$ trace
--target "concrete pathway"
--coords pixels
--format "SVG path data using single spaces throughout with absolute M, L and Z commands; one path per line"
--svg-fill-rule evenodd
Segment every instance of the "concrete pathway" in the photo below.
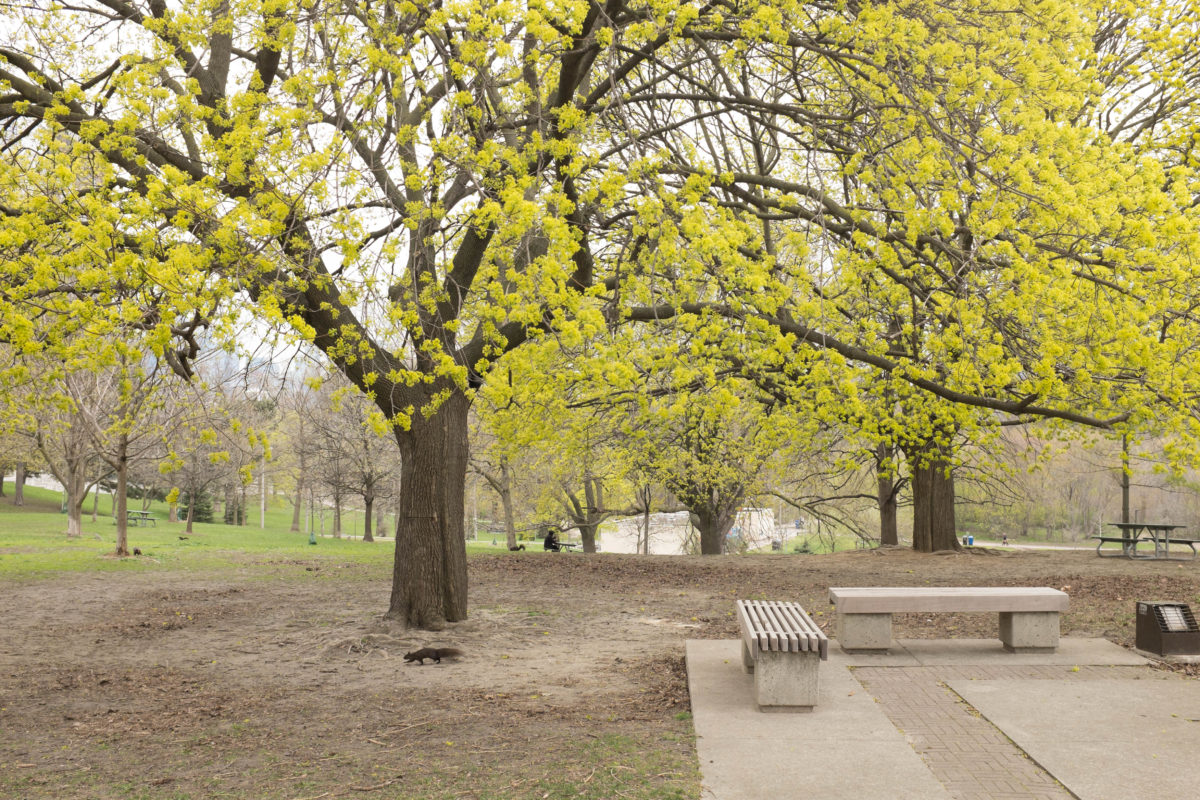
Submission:
M 688 641 L 687 664 L 705 800 L 737 800 L 804 795 L 829 799 L 918 798 L 965 800 L 1099 800 L 1151 797 L 1170 800 L 1196 797 L 1200 770 L 1200 683 L 1149 668 L 1147 660 L 1104 640 L 1063 637 L 1058 652 L 1050 654 L 1008 654 L 993 640 L 903 640 L 888 655 L 849 655 L 832 642 L 830 660 L 821 665 L 820 705 L 809 714 L 763 714 L 754 709 L 752 676 L 742 671 L 738 641 Z

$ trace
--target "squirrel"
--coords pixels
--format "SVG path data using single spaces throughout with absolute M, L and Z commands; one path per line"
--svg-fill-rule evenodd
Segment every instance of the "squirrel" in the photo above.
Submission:
M 431 659 L 436 663 L 441 663 L 442 657 L 457 657 L 463 655 L 461 650 L 454 648 L 423 648 L 418 650 L 404 655 L 404 660 L 407 662 L 417 661 L 422 666 L 425 658 Z
M 523 551 L 527 548 L 522 544 L 520 545 L 516 545 L 509 547 L 509 551 Z

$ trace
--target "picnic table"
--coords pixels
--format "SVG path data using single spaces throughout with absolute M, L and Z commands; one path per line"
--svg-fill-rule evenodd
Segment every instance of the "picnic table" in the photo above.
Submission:
M 1120 536 L 1107 536 L 1101 535 L 1089 537 L 1098 541 L 1097 554 L 1102 557 L 1111 557 L 1138 558 L 1152 560 L 1170 559 L 1169 544 L 1186 544 L 1191 550 L 1191 558 L 1195 559 L 1198 555 L 1195 546 L 1198 540 L 1182 537 L 1173 536 L 1172 531 L 1187 526 L 1171 524 L 1140 522 L 1106 523 L 1120 531 Z M 1117 543 L 1121 545 L 1121 551 L 1117 553 L 1104 554 L 1101 549 L 1105 543 Z M 1137 545 L 1143 542 L 1151 542 L 1154 547 L 1154 554 L 1137 553 Z
M 128 510 L 126 513 L 128 523 L 141 527 L 148 526 L 156 526 L 157 519 L 150 511 L 132 510 Z

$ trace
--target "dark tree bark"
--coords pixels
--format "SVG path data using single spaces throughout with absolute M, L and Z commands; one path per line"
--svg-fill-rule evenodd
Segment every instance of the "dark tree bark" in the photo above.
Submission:
M 296 494 L 290 530 L 292 532 L 296 532 L 300 531 L 300 527 L 302 511 L 304 486 L 302 481 L 297 480 Z
M 507 458 L 502 456 L 499 461 L 498 472 L 489 471 L 480 465 L 476 469 L 500 499 L 503 510 L 507 548 L 511 550 L 517 546 L 517 538 L 512 491 L 512 475 Z
M 297 449 L 299 463 L 296 478 L 296 496 L 290 531 L 298 533 L 301 529 L 301 521 L 305 484 L 305 478 L 307 472 L 305 436 L 304 425 L 304 414 L 299 414 L 297 441 L 302 443 Z
M 894 449 L 885 443 L 877 446 L 877 492 L 880 517 L 880 544 L 886 546 L 899 544 L 898 529 L 897 483 L 894 470 Z
M 16 463 L 14 482 L 14 489 L 12 501 L 14 506 L 23 506 L 24 501 L 23 494 L 23 490 L 26 478 L 26 464 L 23 460 Z
M 955 496 L 952 466 L 946 454 L 935 446 L 927 446 L 914 458 L 909 458 L 912 465 L 913 519 L 913 550 L 920 552 L 931 552 L 961 549 L 956 530 L 955 517 Z
M 373 487 L 368 485 L 363 492 L 364 504 L 364 518 L 363 541 L 370 542 L 374 541 L 372 533 L 372 519 L 375 497 Z
M 1127 524 L 1131 522 L 1130 491 L 1130 447 L 1128 434 L 1122 434 L 1121 471 L 1120 479 L 1121 491 L 1121 522 Z
M 410 429 L 396 431 L 402 457 L 392 595 L 387 617 L 427 630 L 441 630 L 445 624 L 467 618 L 467 584 L 463 503 L 468 453 L 467 397 L 455 387 L 432 415 L 413 414 Z
M 603 483 L 602 479 L 592 476 L 584 478 L 583 483 L 584 496 L 582 502 L 577 493 L 564 488 L 564 507 L 574 526 L 580 531 L 583 553 L 597 553 L 596 541 L 600 525 L 613 514 L 613 510 L 605 508 Z
M 341 538 L 342 534 L 342 494 L 339 488 L 335 487 L 334 492 L 334 505 L 333 528 L 333 534 L 334 538 Z
M 517 546 L 517 537 L 513 502 L 512 481 L 512 474 L 506 458 L 502 459 L 500 465 L 501 472 L 498 487 L 496 483 L 491 484 L 497 491 L 502 503 L 507 547 L 511 550 Z
M 720 555 L 724 553 L 728 534 L 736 520 L 737 503 L 723 504 L 719 502 L 702 504 L 688 504 L 692 523 L 700 535 L 701 555 Z
M 121 434 L 117 440 L 116 463 L 116 475 L 117 481 L 113 512 L 117 529 L 117 537 L 115 555 L 120 556 L 129 556 L 127 529 L 127 497 L 128 475 L 128 446 L 129 438 L 127 434 Z
M 637 494 L 642 506 L 642 528 L 636 550 L 642 554 L 649 554 L 650 543 L 649 543 L 651 520 L 652 493 L 650 484 L 646 484 L 638 488 Z

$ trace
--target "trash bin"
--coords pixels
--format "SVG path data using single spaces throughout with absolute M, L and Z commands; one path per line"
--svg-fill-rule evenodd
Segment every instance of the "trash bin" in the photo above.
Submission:
M 969 546 L 973 546 L 974 539 L 973 535 L 968 535 L 966 538 L 966 544 Z
M 1200 655 L 1200 629 L 1189 606 L 1183 603 L 1138 602 L 1135 635 L 1135 646 L 1140 650 L 1159 655 Z

